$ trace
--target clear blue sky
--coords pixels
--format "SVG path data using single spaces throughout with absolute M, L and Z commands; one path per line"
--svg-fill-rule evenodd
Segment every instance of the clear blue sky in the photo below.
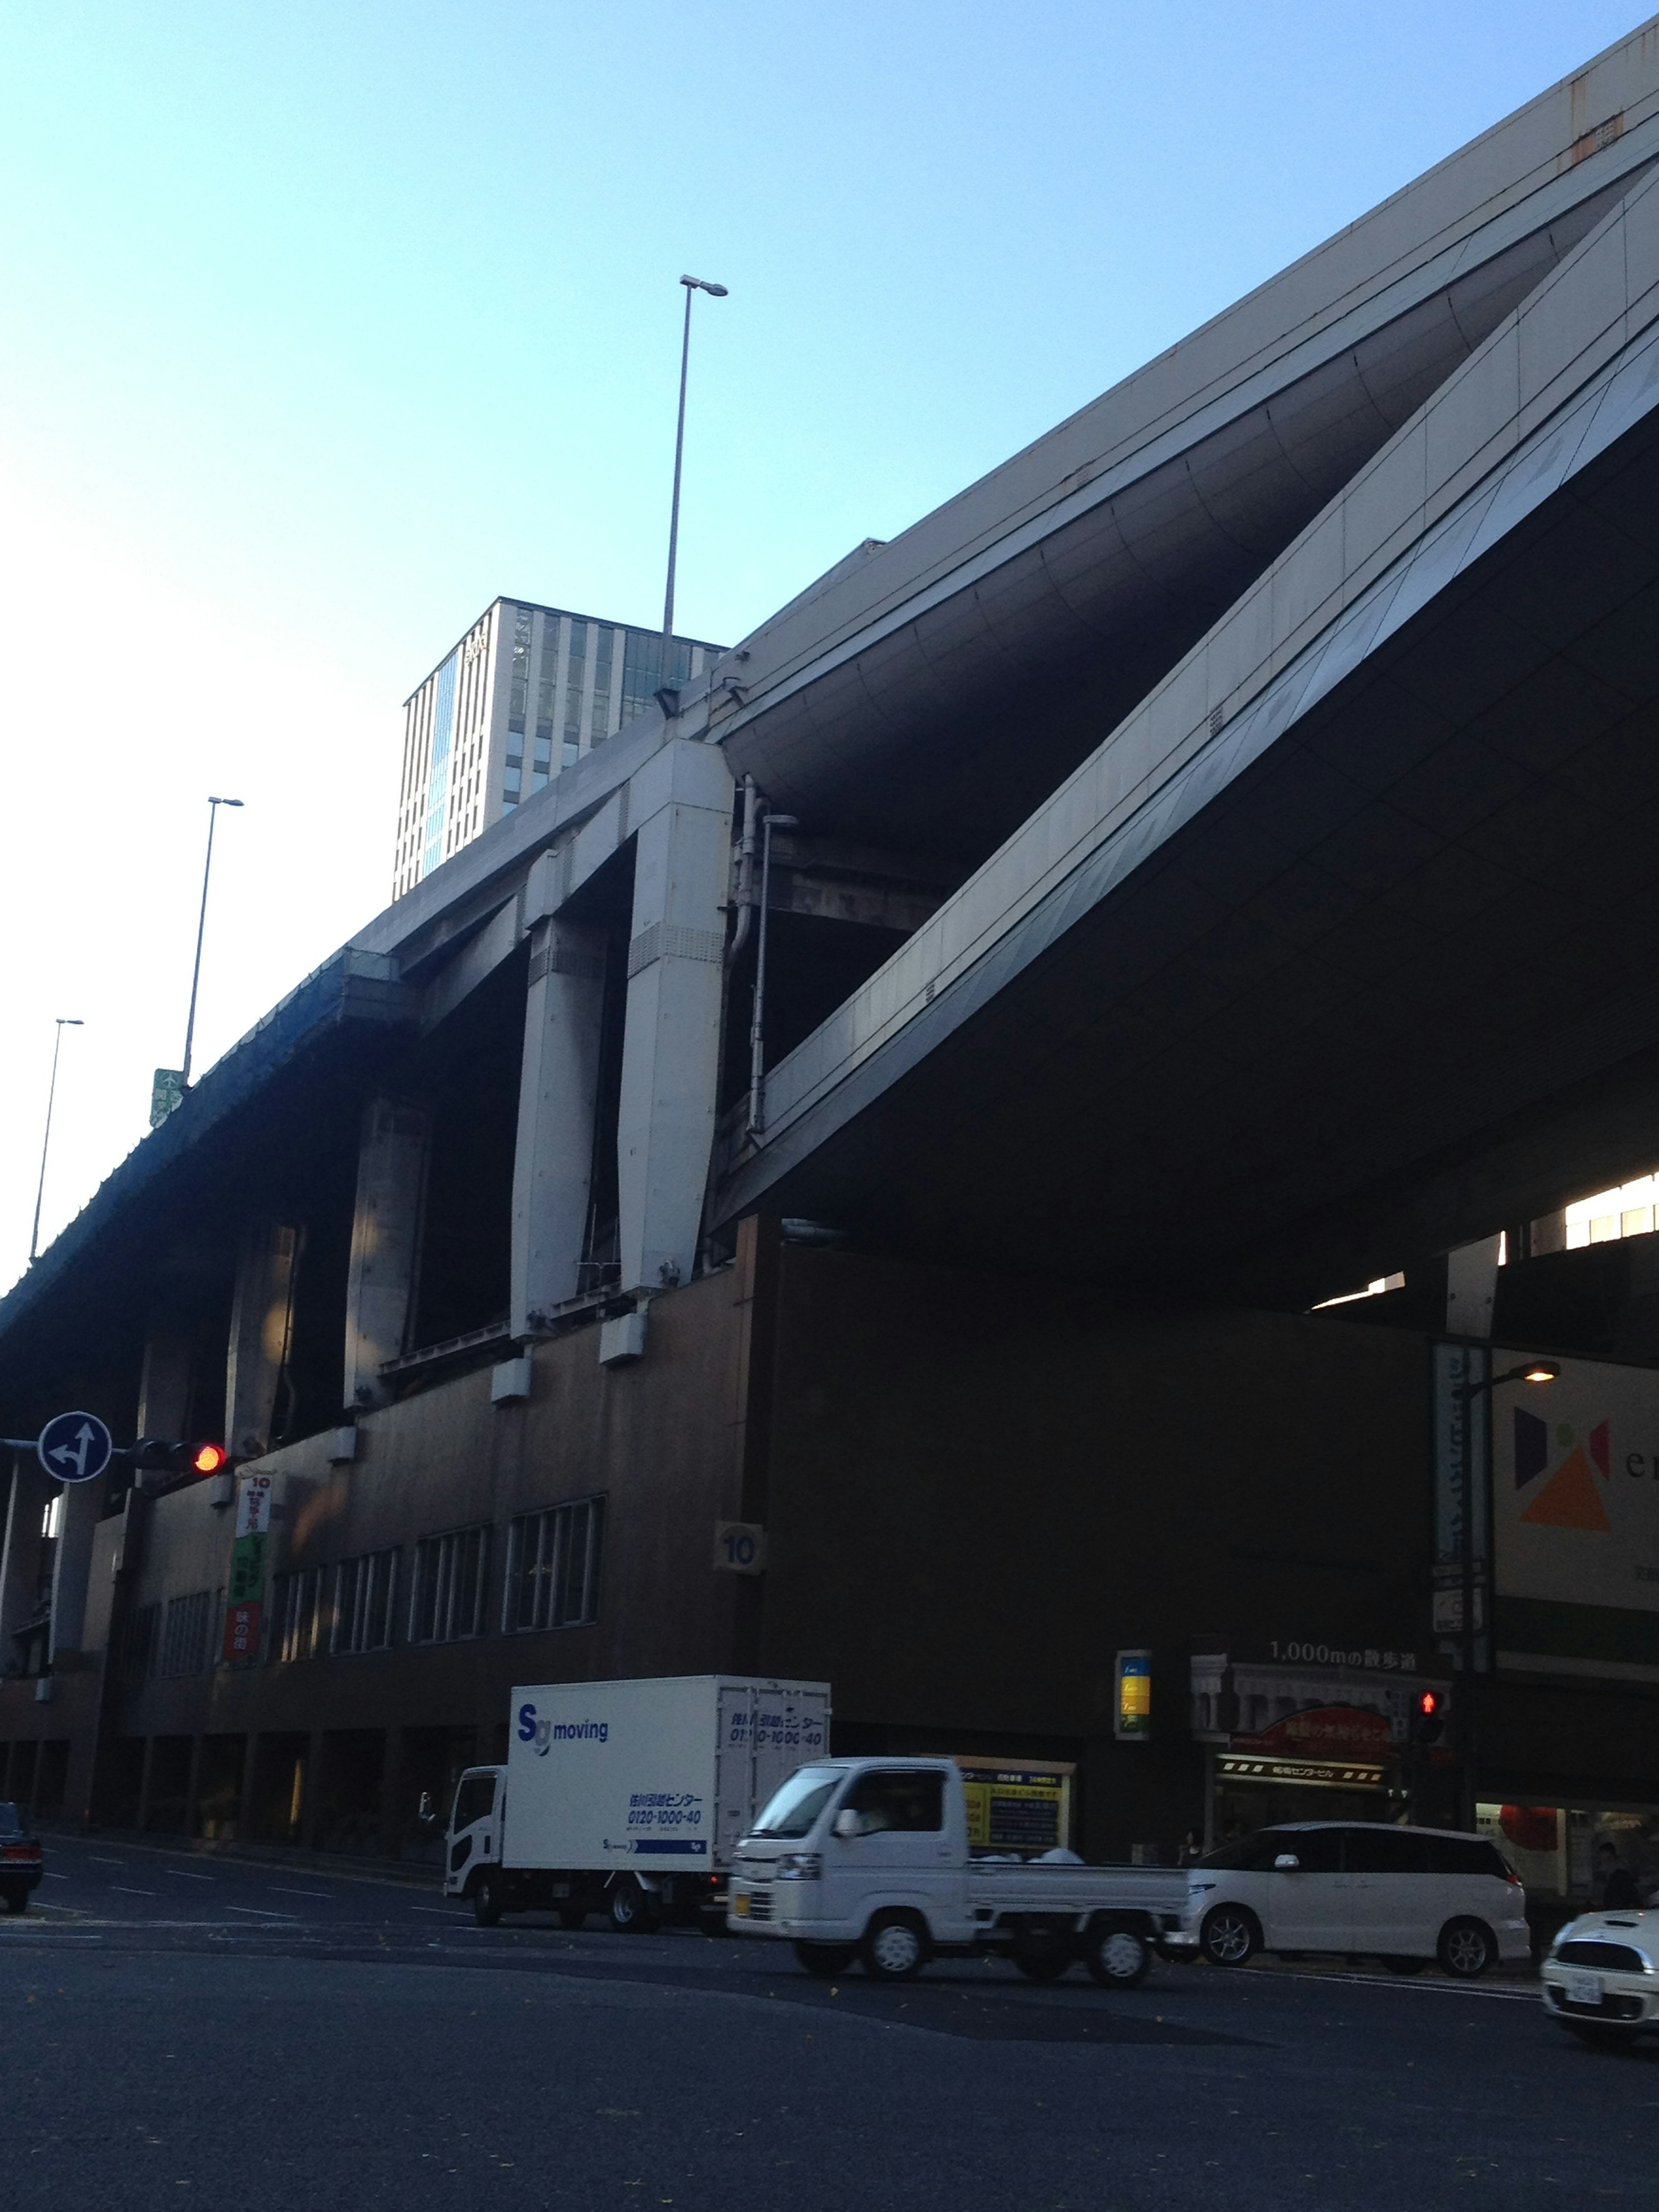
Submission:
M 210 1060 L 386 899 L 402 699 L 491 597 L 507 592 L 637 622 L 659 614 L 682 270 L 726 282 L 731 298 L 699 307 L 682 544 L 679 626 L 731 641 L 866 535 L 889 536 L 1641 20 L 1613 0 L 823 0 L 815 7 L 729 0 L 402 0 L 0 2 L 0 693 L 7 769 L 5 1036 L 0 1282 L 25 1258 L 54 1014 L 84 1017 L 67 1043 L 44 1227 L 58 1228 L 144 1130 L 150 1069 L 179 1060 L 207 792 L 248 802 L 224 823 L 199 1036 Z

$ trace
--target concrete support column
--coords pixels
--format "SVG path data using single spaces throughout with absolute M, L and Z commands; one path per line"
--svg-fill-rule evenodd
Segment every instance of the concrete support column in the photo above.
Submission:
M 1447 1330 L 1450 1334 L 1475 1338 L 1491 1337 L 1498 1261 L 1500 1237 L 1495 1234 L 1448 1253 Z
M 189 1333 L 167 1323 L 152 1321 L 145 1340 L 135 1433 L 138 1436 L 181 1441 L 187 1437 L 190 1417 L 192 1346 Z
M 68 1670 L 79 1663 L 83 1648 L 94 1538 L 102 1505 L 105 1485 L 101 1479 L 63 1485 L 53 1571 L 49 1656 L 53 1670 Z
M 696 1251 L 715 1121 L 725 939 L 723 908 L 730 864 L 732 788 L 729 773 L 716 749 L 684 741 L 665 750 L 656 789 L 640 792 L 635 876 L 618 1125 L 620 1280 L 623 1290 L 658 1289 L 690 1278 Z
M 17 1454 L 15 1460 L 4 1523 L 3 1551 L 0 1551 L 0 1668 L 10 1662 L 16 1654 L 11 1638 L 35 1613 L 43 1519 L 48 1502 L 62 1486 L 46 1475 L 33 1455 Z
M 514 1336 L 526 1336 L 556 1307 L 577 1295 L 590 1198 L 605 980 L 605 941 L 602 931 L 569 924 L 556 917 L 538 923 L 532 938 L 514 1168 L 511 1254 L 510 1327 Z
M 421 1210 L 429 1150 L 430 1119 L 417 1103 L 377 1097 L 365 1109 L 361 1139 L 348 1286 L 344 1359 L 344 1401 L 349 1407 L 370 1407 L 384 1401 L 380 1365 L 407 1350 L 406 1335 L 416 1281 Z
M 261 1219 L 249 1225 L 239 1257 L 231 1319 L 227 1376 L 225 1440 L 229 1451 L 240 1457 L 261 1455 L 269 1446 L 281 1378 L 288 1357 L 300 1236 L 297 1229 Z

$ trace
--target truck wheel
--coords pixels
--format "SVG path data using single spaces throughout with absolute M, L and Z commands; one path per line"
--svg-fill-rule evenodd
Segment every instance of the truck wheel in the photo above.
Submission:
M 1152 1964 L 1152 1948 L 1139 1930 L 1120 1925 L 1091 1929 L 1085 1939 L 1083 1954 L 1086 1970 L 1094 1983 L 1103 1988 L 1127 1989 L 1137 1986 L 1146 1978 Z
M 815 1978 L 827 1979 L 845 1972 L 858 1954 L 857 1945 L 806 1942 L 796 1942 L 793 1947 L 797 1961 L 806 1972 Z
M 1445 1972 L 1458 1979 L 1474 1979 L 1484 1975 L 1497 1958 L 1497 1945 L 1488 1927 L 1474 1918 L 1459 1918 L 1449 1922 L 1441 1932 L 1437 1948 L 1438 1961 Z
M 1200 1941 L 1206 1959 L 1216 1966 L 1236 1966 L 1245 1965 L 1261 1947 L 1261 1929 L 1254 1915 L 1243 1906 L 1225 1903 L 1213 1907 L 1202 1923 Z
M 1037 1982 L 1050 1982 L 1061 1978 L 1069 1971 L 1073 1955 L 1067 1940 L 1051 1931 L 1037 1930 L 1026 1933 L 1018 1940 L 1011 1955 L 1015 1967 L 1026 1978 Z
M 878 1913 L 871 1921 L 859 1951 L 865 1972 L 873 1979 L 890 1983 L 915 1978 L 927 1961 L 927 1947 L 925 1931 L 915 1916 L 898 1910 Z
M 558 1909 L 557 1916 L 561 1927 L 568 1932 L 574 1932 L 585 1927 L 587 1917 L 586 1912 L 578 1908 L 565 1906 Z
M 651 1933 L 658 1927 L 659 1917 L 655 1897 L 643 1889 L 634 1876 L 625 1875 L 614 1882 L 609 1893 L 608 1911 L 612 1928 L 621 1933 Z
M 481 1927 L 493 1927 L 500 1923 L 503 1909 L 498 1881 L 493 1875 L 486 1874 L 480 1877 L 472 1893 L 472 1903 L 475 1923 Z

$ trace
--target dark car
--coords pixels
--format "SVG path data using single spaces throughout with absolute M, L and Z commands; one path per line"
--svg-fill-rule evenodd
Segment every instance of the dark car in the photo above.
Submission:
M 43 1850 L 40 1839 L 29 1832 L 15 1803 L 0 1801 L 0 1894 L 9 1912 L 19 1915 L 27 1910 L 29 1896 L 43 1878 Z

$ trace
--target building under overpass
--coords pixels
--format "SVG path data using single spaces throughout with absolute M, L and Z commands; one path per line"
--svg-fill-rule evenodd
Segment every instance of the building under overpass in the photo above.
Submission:
M 44 1668 L 0 1687 L 0 1735 L 76 1814 L 400 1840 L 411 1791 L 489 1739 L 511 1680 L 753 1664 L 834 1679 L 845 1740 L 1076 1759 L 1095 1842 L 1156 1841 L 1218 1816 L 1213 1771 L 1238 1729 L 1188 1718 L 1185 1686 L 1279 1663 L 1268 1646 L 1356 1653 L 1348 1692 L 1402 1739 L 1382 1657 L 1437 1667 L 1431 1337 L 1503 1335 L 1628 1365 L 1659 1358 L 1645 1254 L 1553 1250 L 1566 1201 L 1654 1164 L 1658 905 L 1659 27 L 1650 25 L 1466 148 L 889 544 L 870 544 L 415 885 L 224 1057 L 0 1305 L 0 1399 L 13 1436 L 70 1403 L 102 1413 L 120 1436 L 212 1431 L 283 1487 L 258 1657 L 222 1662 L 227 1517 L 205 1489 L 70 1495 L 44 1540 L 45 1480 L 18 1462 L 0 1579 L 0 1646 Z M 1481 1790 L 1633 1807 L 1659 1750 L 1659 1662 L 1637 1617 L 1595 1651 L 1528 1650 L 1482 1684 Z M 1152 1751 L 1111 1740 L 1111 1653 L 1153 1649 L 1163 1729 Z M 712 1563 L 716 1522 L 765 1528 L 766 1571 L 737 1577 Z M 548 1615 L 525 1562 L 577 1556 L 575 1614 Z M 369 1646 L 339 1623 L 380 1577 L 395 1591 Z M 1310 1307 L 1395 1273 L 1406 1286 L 1354 1316 Z M 760 944 L 768 944 L 762 1083 L 752 1085 L 750 1014 Z M 766 811 L 795 818 L 771 837 L 771 902 L 758 926 Z

